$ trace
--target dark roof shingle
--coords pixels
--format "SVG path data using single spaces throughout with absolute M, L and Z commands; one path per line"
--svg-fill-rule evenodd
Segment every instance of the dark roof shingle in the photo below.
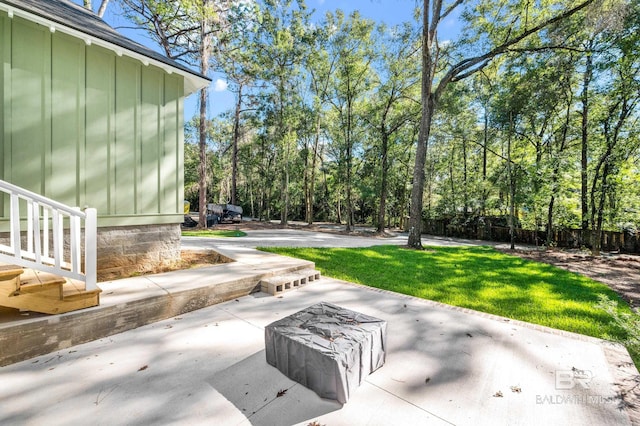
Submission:
M 168 58 L 163 55 L 132 40 L 119 33 L 94 13 L 68 0 L 0 0 L 0 2 L 40 17 L 48 21 L 59 24 L 114 45 L 146 57 L 163 63 L 199 78 L 209 79 L 186 66 Z

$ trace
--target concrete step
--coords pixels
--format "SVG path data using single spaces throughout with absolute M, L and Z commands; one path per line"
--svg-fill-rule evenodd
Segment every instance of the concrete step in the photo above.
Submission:
M 267 278 L 260 281 L 260 285 L 261 291 L 273 295 L 277 295 L 287 291 L 299 288 L 304 286 L 310 282 L 320 279 L 321 273 L 314 269 L 306 269 L 302 270 L 298 270 L 291 273 Z

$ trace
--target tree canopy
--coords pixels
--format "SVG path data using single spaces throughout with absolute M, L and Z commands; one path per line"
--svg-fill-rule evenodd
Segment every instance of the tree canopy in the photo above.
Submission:
M 236 202 L 257 219 L 332 221 L 343 223 L 348 231 L 358 222 L 374 224 L 381 233 L 388 226 L 406 226 L 410 233 L 410 246 L 419 247 L 423 219 L 445 217 L 461 223 L 483 217 L 502 217 L 511 225 L 547 231 L 549 244 L 556 229 L 577 228 L 594 231 L 594 242 L 602 230 L 636 230 L 640 221 L 640 151 L 638 103 L 640 96 L 639 2 L 635 0 L 551 0 L 540 2 L 478 0 L 422 1 L 418 20 L 389 28 L 354 13 L 347 15 L 338 10 L 320 18 L 301 1 L 265 0 L 253 3 L 252 14 L 226 14 L 228 28 L 243 28 L 217 37 L 209 66 L 226 75 L 236 94 L 236 107 L 219 117 L 195 118 L 211 123 L 206 134 L 206 166 L 211 172 L 207 194 L 186 191 L 195 206 L 200 196 L 211 202 Z M 439 31 L 444 19 L 457 12 L 462 31 L 456 40 L 440 39 Z M 194 150 L 187 147 L 185 161 L 195 165 Z M 190 165 L 187 189 L 197 183 Z M 176 2 L 154 2 L 169 7 Z M 185 29 L 187 20 L 174 26 Z

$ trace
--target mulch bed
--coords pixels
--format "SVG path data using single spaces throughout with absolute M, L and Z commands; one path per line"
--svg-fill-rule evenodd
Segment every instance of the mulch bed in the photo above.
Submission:
M 553 265 L 591 278 L 607 285 L 622 297 L 636 312 L 640 307 L 640 255 L 607 254 L 597 257 L 592 256 L 587 253 L 575 250 L 504 250 L 504 252 L 528 259 Z

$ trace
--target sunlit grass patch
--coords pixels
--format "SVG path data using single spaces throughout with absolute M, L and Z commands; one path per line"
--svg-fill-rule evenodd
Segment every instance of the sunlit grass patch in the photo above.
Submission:
M 192 230 L 188 231 L 182 231 L 182 236 L 205 237 L 243 237 L 247 235 L 245 232 L 237 230 Z

